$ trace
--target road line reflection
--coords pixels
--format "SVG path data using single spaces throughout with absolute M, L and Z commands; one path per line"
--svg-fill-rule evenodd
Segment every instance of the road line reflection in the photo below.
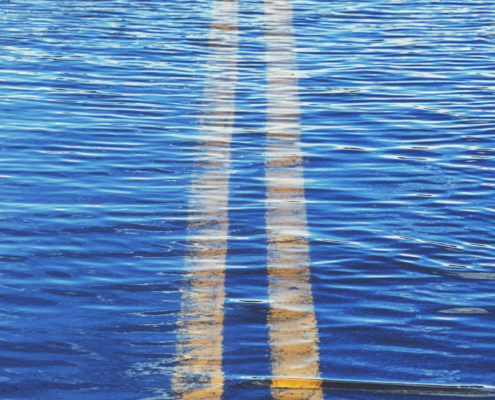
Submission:
M 303 167 L 300 146 L 300 107 L 297 87 L 295 47 L 293 32 L 291 0 L 265 0 L 265 14 L 267 21 L 266 39 L 267 47 L 267 147 L 265 169 L 267 189 L 267 210 L 266 215 L 268 242 L 268 262 L 270 309 L 268 320 L 271 351 L 272 375 L 279 381 L 285 377 L 319 378 L 318 336 L 310 282 L 309 251 L 304 189 Z M 294 387 L 272 384 L 271 391 L 274 399 L 293 400 L 323 399 L 321 388 L 317 386 L 308 387 L 303 392 Z
M 205 117 L 202 123 L 204 141 L 200 143 L 201 157 L 193 174 L 189 211 L 188 235 L 191 246 L 195 249 L 185 259 L 186 281 L 182 290 L 181 311 L 178 318 L 178 335 L 176 348 L 178 361 L 172 377 L 172 389 L 176 399 L 221 399 L 223 391 L 222 350 L 223 342 L 225 261 L 229 223 L 227 210 L 229 193 L 230 165 L 230 144 L 235 116 L 235 87 L 237 80 L 237 23 L 238 5 L 236 0 L 221 0 L 212 2 L 211 48 L 215 48 L 208 65 L 210 70 L 211 83 L 205 90 L 205 97 L 208 101 Z

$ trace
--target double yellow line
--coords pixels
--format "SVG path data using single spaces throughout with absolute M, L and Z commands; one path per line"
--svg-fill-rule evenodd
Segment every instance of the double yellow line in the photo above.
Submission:
M 266 218 L 268 242 L 267 265 L 268 269 L 270 310 L 268 319 L 272 369 L 272 396 L 276 399 L 322 399 L 321 387 L 308 384 L 302 392 L 301 385 L 291 385 L 291 378 L 319 378 L 318 338 L 310 280 L 308 232 L 305 206 L 303 169 L 300 145 L 300 109 L 292 18 L 291 0 L 265 0 L 266 29 L 267 93 L 267 146 L 265 168 L 267 192 L 267 207 Z M 193 177 L 188 232 L 191 245 L 194 249 L 186 259 L 186 283 L 183 288 L 177 345 L 178 362 L 172 378 L 174 395 L 179 399 L 221 399 L 223 388 L 222 352 L 225 290 L 225 261 L 229 223 L 227 211 L 229 192 L 230 166 L 230 147 L 235 115 L 235 88 L 237 77 L 238 34 L 237 30 L 238 4 L 236 0 L 222 0 L 212 2 L 213 23 L 211 27 L 212 45 L 216 47 L 209 65 L 213 79 L 205 94 L 210 102 L 208 116 L 203 123 L 207 139 L 202 143 L 204 160 L 199 162 Z

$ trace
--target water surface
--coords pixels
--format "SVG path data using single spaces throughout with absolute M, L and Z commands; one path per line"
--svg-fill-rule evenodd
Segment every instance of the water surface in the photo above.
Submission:
M 0 1 L 1 165 L 0 284 L 0 389 L 5 399 L 183 399 L 194 386 L 204 398 L 285 399 L 291 393 L 301 399 L 403 399 L 487 396 L 491 393 L 457 386 L 492 385 L 495 377 L 493 333 L 494 314 L 495 246 L 493 231 L 495 176 L 493 46 L 495 38 L 495 11 L 488 1 L 272 1 L 75 1 Z M 191 369 L 185 367 L 192 342 L 201 356 Z M 221 392 L 204 394 L 210 386 Z

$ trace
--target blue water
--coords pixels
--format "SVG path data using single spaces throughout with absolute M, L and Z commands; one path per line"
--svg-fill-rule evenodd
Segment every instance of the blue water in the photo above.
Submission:
M 208 100 L 204 90 L 211 82 L 211 62 L 218 53 L 210 41 L 212 1 L 0 1 L 1 212 L 0 217 L 0 391 L 3 399 L 172 399 L 171 378 L 176 362 L 177 324 L 186 256 L 189 250 L 187 227 L 191 178 L 201 154 L 201 123 Z M 495 238 L 493 232 L 495 181 L 495 62 L 495 9 L 490 1 L 361 0 L 349 1 L 293 0 L 301 114 L 301 133 L 311 264 L 311 280 L 319 339 L 321 377 L 326 379 L 454 385 L 492 385 L 495 380 Z M 267 322 L 268 304 L 265 159 L 267 106 L 265 15 L 262 0 L 239 0 L 236 114 L 232 137 L 228 213 L 229 218 L 223 356 L 225 399 L 270 399 L 269 388 L 245 384 L 250 376 L 271 376 Z M 419 395 L 326 389 L 325 399 L 417 399 Z

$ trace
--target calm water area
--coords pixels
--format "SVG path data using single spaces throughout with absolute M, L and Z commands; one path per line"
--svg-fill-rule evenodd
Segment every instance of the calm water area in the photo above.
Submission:
M 495 397 L 495 185 L 495 6 L 489 0 L 78 0 L 0 0 L 0 204 L 0 399 L 120 400 L 157 399 L 396 400 Z

